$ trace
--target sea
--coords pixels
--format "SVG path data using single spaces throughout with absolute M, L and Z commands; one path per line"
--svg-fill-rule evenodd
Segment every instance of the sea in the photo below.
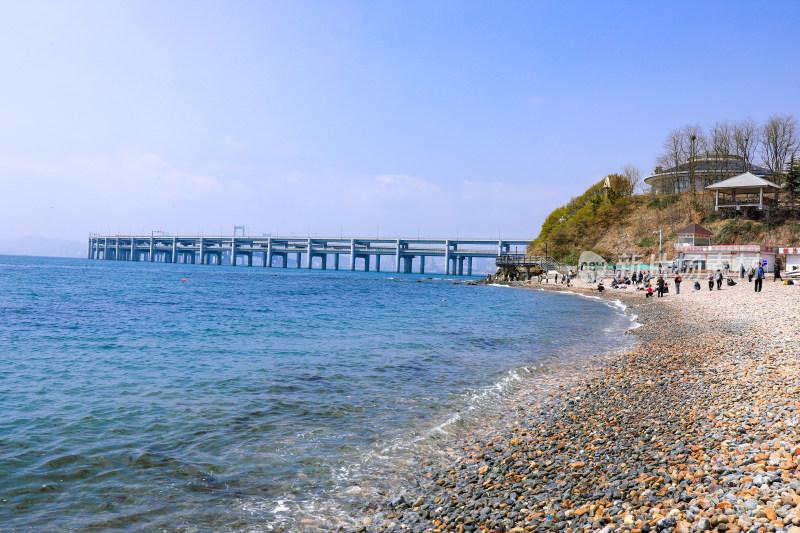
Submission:
M 587 358 L 627 347 L 633 340 L 625 332 L 635 324 L 621 305 L 575 295 L 464 283 L 470 278 L 409 274 L 126 262 L 74 259 L 0 256 L 0 531 L 287 531 L 334 530 L 356 524 L 365 513 L 401 493 L 419 465 L 521 389 L 541 386 L 556 366 L 572 365 L 574 374 L 585 372 Z

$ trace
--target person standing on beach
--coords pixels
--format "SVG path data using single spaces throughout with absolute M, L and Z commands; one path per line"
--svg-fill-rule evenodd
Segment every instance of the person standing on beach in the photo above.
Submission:
M 681 275 L 677 274 L 674 279 L 675 288 L 676 292 L 676 295 L 680 294 L 680 285 L 682 281 Z
M 664 293 L 665 285 L 665 281 L 663 277 L 659 276 L 657 280 L 657 292 L 658 297 L 662 297 Z
M 752 266 L 748 271 L 748 282 L 752 282 L 753 277 L 755 273 L 754 269 Z
M 754 288 L 755 292 L 761 292 L 763 282 L 764 272 L 763 267 L 759 266 L 756 272 L 755 277 L 755 284 Z
M 713 291 L 714 283 L 714 275 L 713 271 L 709 271 L 707 278 L 708 281 L 709 291 Z
M 716 281 L 717 290 L 721 290 L 723 276 L 720 270 L 718 269 L 717 269 L 715 277 Z
M 773 281 L 782 280 L 781 273 L 781 261 L 776 259 L 774 266 L 774 277 Z

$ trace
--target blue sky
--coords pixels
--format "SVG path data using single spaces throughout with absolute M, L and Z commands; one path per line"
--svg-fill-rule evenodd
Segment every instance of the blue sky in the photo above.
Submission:
M 230 233 L 234 225 L 245 224 L 251 234 L 430 236 L 533 238 L 547 213 L 604 176 L 630 163 L 649 175 L 667 132 L 691 122 L 710 127 L 716 120 L 765 119 L 772 114 L 799 114 L 799 2 L 570 2 L 182 2 L 33 2 L 1 3 L 0 34 L 0 238 L 33 234 L 83 241 L 89 232 L 116 233 Z

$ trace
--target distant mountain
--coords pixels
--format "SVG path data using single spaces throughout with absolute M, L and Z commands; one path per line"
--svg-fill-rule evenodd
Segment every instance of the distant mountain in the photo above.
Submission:
M 0 254 L 13 255 L 43 256 L 60 257 L 86 257 L 87 253 L 87 244 L 65 239 L 36 236 L 28 236 L 19 238 L 10 238 L 0 239 Z

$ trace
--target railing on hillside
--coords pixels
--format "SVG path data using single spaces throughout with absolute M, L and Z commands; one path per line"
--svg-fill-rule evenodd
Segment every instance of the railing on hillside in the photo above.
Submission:
M 495 262 L 497 267 L 511 267 L 515 266 L 528 267 L 533 267 L 537 266 L 547 271 L 556 271 L 563 272 L 569 270 L 570 266 L 564 263 L 559 262 L 550 256 L 534 256 L 523 254 L 505 254 L 497 257 Z

